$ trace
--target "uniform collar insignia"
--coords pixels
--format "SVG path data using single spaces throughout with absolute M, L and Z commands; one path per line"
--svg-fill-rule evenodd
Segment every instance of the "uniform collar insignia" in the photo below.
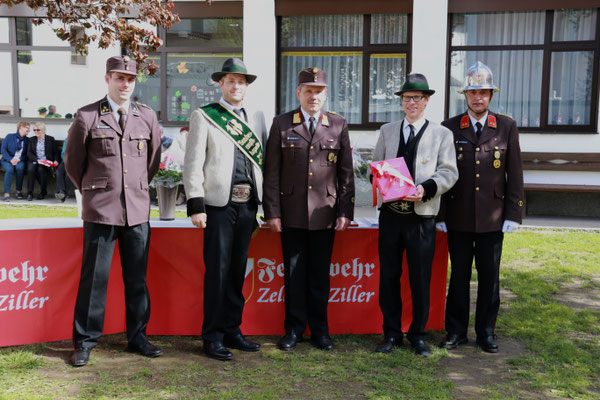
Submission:
M 468 128 L 469 126 L 469 119 L 468 115 L 464 115 L 461 119 L 460 124 L 460 128 L 463 129 Z
M 100 103 L 100 114 L 103 115 L 110 114 L 112 110 L 110 104 L 108 100 L 105 100 Z
M 323 113 L 322 112 L 322 117 L 321 124 L 324 126 L 329 126 L 329 124 L 328 117 Z
M 497 122 L 496 117 L 492 115 L 488 115 L 488 126 L 492 128 L 497 128 Z
M 301 116 L 300 112 L 297 112 L 293 114 L 293 124 L 297 124 L 301 123 Z
M 138 107 L 136 103 L 132 102 L 131 105 L 131 110 L 133 115 L 139 116 L 139 111 Z

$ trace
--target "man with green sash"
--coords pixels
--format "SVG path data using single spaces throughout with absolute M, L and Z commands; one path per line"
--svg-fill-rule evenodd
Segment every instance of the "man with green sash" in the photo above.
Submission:
M 257 208 L 262 199 L 263 146 L 266 142 L 267 132 L 263 112 L 252 109 L 243 103 L 247 87 L 256 79 L 255 75 L 248 74 L 245 64 L 237 58 L 230 58 L 224 62 L 222 70 L 212 74 L 212 79 L 219 84 L 222 94 L 220 101 L 195 110 L 191 116 L 184 163 L 184 183 L 187 196 L 187 211 L 194 225 L 204 229 L 204 262 L 206 271 L 204 281 L 204 319 L 202 328 L 203 350 L 209 357 L 220 360 L 229 360 L 234 357 L 227 347 L 245 351 L 258 351 L 261 345 L 246 340 L 241 331 L 240 327 L 245 300 L 242 293 L 249 245 L 252 233 L 257 225 L 256 218 Z

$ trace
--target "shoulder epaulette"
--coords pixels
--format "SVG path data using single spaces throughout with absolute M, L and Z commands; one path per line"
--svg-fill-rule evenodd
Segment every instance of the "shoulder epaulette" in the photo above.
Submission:
M 329 111 L 331 110 L 327 111 L 329 113 L 340 117 L 345 119 L 343 116 L 333 111 Z
M 136 102 L 137 105 L 151 110 L 153 109 L 149 106 L 145 104 L 138 102 Z
M 510 115 L 501 113 L 497 113 L 495 114 L 500 115 L 514 120 L 514 118 Z

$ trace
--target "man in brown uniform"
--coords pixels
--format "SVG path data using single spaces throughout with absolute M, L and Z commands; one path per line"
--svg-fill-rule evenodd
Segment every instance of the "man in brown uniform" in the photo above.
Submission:
M 494 92 L 499 90 L 493 84 L 492 72 L 479 61 L 466 72 L 465 88 L 459 92 L 464 93 L 469 111 L 441 123 L 453 132 L 459 173 L 458 183 L 444 196 L 444 206 L 437 225 L 438 230 L 448 230 L 448 242 L 452 269 L 447 300 L 445 325 L 447 336 L 440 346 L 449 350 L 467 342 L 467 331 L 469 316 L 469 291 L 473 257 L 478 273 L 478 286 L 475 329 L 478 344 L 482 350 L 492 353 L 499 352 L 494 330 L 500 302 L 499 291 L 499 271 L 502 248 L 503 234 L 513 232 L 522 221 L 523 205 L 523 174 L 517 127 L 515 121 L 510 118 L 490 112 L 488 107 Z
M 96 346 L 103 330 L 107 286 L 115 242 L 118 238 L 125 292 L 128 350 L 149 357 L 157 357 L 163 352 L 148 342 L 146 328 L 150 315 L 150 304 L 146 278 L 150 234 L 149 217 L 150 205 L 148 184 L 158 169 L 160 158 L 160 139 L 158 122 L 154 112 L 147 106 L 129 101 L 135 87 L 136 71 L 136 62 L 126 56 L 115 56 L 107 60 L 105 80 L 108 86 L 108 95 L 102 99 L 78 110 L 76 118 L 69 130 L 65 158 L 66 171 L 73 183 L 82 194 L 82 216 L 84 223 L 84 243 L 81 275 L 75 308 L 73 334 L 75 350 L 71 358 L 73 366 L 83 366 L 88 362 L 91 349 Z
M 347 124 L 344 118 L 334 113 L 321 111 L 327 97 L 327 79 L 325 71 L 315 68 L 306 68 L 299 73 L 296 93 L 301 105 L 299 109 L 274 117 L 267 144 L 264 177 L 264 200 L 263 207 L 268 226 L 275 232 L 281 232 L 282 247 L 284 263 L 285 305 L 285 336 L 277 343 L 281 350 L 292 350 L 301 339 L 307 322 L 311 331 L 313 344 L 319 349 L 330 350 L 334 348 L 328 332 L 327 313 L 330 263 L 335 231 L 344 231 L 354 216 L 354 187 L 352 157 Z

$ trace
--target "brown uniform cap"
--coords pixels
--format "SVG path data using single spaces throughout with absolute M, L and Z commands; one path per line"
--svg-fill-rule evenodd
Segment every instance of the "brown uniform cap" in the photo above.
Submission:
M 298 86 L 306 85 L 317 86 L 327 86 L 327 78 L 326 73 L 324 70 L 314 67 L 309 67 L 311 68 L 306 68 L 300 71 L 298 75 Z
M 135 61 L 131 57 L 127 56 L 113 56 L 107 60 L 106 65 L 106 73 L 117 72 L 137 76 L 137 66 Z

